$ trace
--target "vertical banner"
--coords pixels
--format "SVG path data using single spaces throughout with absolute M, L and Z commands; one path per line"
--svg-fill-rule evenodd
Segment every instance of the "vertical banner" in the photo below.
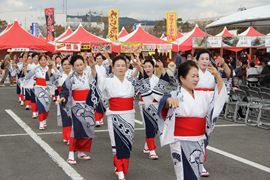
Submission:
M 33 22 L 31 27 L 31 31 L 33 36 L 38 36 L 39 35 L 38 24 L 39 23 L 35 23 Z
M 169 42 L 175 41 L 177 37 L 177 23 L 176 25 L 177 17 L 176 12 L 167 12 L 166 15 L 166 24 L 167 38 Z
M 54 41 L 55 35 L 55 31 L 54 26 L 55 22 L 54 15 L 54 8 L 45 8 L 45 15 L 46 23 L 47 35 L 46 37 L 47 41 Z
M 118 36 L 118 22 L 119 14 L 117 9 L 111 9 L 109 10 L 108 21 L 108 38 L 113 41 L 116 41 Z

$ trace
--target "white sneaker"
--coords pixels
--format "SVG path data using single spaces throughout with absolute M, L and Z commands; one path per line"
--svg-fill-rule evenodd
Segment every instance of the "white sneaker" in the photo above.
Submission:
M 119 171 L 121 172 L 118 172 L 118 180 L 125 180 L 125 177 L 123 171 Z
M 28 105 L 26 105 L 25 110 L 29 110 L 30 108 L 30 106 Z
M 23 100 L 22 102 L 21 100 L 20 105 L 23 106 L 24 104 Z
M 149 149 L 143 149 L 143 153 L 148 154 L 150 152 Z
M 158 160 L 158 156 L 155 151 L 156 150 L 152 150 L 151 152 L 150 150 L 149 157 L 151 160 Z
M 47 127 L 47 120 L 44 120 L 43 123 L 44 127 Z
M 96 123 L 95 127 L 100 127 L 101 125 L 100 121 L 96 121 Z
M 199 176 L 204 177 L 209 177 L 210 175 L 210 174 L 204 167 L 203 165 L 201 175 Z
M 39 130 L 44 130 L 45 129 L 44 124 L 45 123 L 41 122 L 39 124 Z
M 32 114 L 32 118 L 35 119 L 37 118 L 38 114 L 37 112 L 33 112 Z

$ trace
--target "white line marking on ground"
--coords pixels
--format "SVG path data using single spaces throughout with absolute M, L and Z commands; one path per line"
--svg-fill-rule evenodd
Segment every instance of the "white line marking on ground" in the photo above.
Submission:
M 270 173 L 270 168 L 254 162 L 243 158 L 227 152 L 221 150 L 214 147 L 208 146 L 207 145 L 207 149 L 211 151 L 219 154 L 232 159 L 240 162 L 245 164 L 267 172 Z
M 21 118 L 16 115 L 12 110 L 8 109 L 4 110 L 19 124 L 34 141 L 42 147 L 45 151 L 59 167 L 61 167 L 66 174 L 72 179 L 76 180 L 80 180 L 85 179 L 72 167 L 55 151 L 44 141 L 25 123 L 21 120 Z
M 225 124 L 221 125 L 215 125 L 215 127 L 235 127 L 248 126 L 245 124 Z
M 8 137 L 21 136 L 25 136 L 29 134 L 25 133 L 21 133 L 19 134 L 4 134 L 0 135 L 0 137 Z

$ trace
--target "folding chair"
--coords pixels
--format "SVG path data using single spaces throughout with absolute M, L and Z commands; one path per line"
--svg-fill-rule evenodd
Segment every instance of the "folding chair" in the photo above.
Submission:
M 257 122 L 258 127 L 269 129 L 270 129 L 270 95 L 269 93 L 261 92 L 260 94 L 262 99 L 261 104 L 262 102 L 262 107 L 261 107 L 258 115 Z
M 260 109 L 261 107 L 262 109 L 261 97 L 259 92 L 254 90 L 249 89 L 251 90 L 248 91 L 249 95 L 247 98 L 248 98 L 249 104 L 248 104 L 245 118 L 245 122 L 248 126 L 249 125 L 257 126 L 258 122 L 257 120 Z
M 238 100 L 235 105 L 235 108 L 233 117 L 233 121 L 236 122 L 244 123 L 243 119 L 242 119 L 240 114 L 238 114 L 238 111 L 241 107 L 242 114 L 249 104 L 246 100 L 245 102 L 245 100 L 247 96 L 247 93 L 245 91 L 241 90 L 235 90 L 235 93 L 238 98 Z

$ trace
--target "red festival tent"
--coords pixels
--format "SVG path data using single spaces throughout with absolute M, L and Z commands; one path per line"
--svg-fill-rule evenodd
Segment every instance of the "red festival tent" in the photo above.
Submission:
M 154 36 L 143 30 L 143 28 L 139 25 L 134 31 L 127 35 L 119 39 L 120 42 L 139 42 L 143 44 L 171 44 L 159 38 Z
M 69 27 L 64 31 L 66 32 L 64 32 L 55 39 L 55 42 L 59 41 L 64 38 L 68 36 L 73 33 L 72 29 Z
M 261 33 L 257 31 L 256 31 L 254 27 L 250 26 L 248 29 L 240 34 L 238 35 L 241 36 L 263 36 L 265 35 Z
M 44 41 L 46 41 L 46 38 L 40 33 L 39 32 L 38 38 Z
M 80 24 L 78 28 L 72 33 L 64 38 L 61 39 L 60 42 L 78 43 L 108 43 L 108 41 L 102 38 L 97 36 L 90 33 L 86 30 L 85 30 L 81 24 Z
M 234 35 L 228 31 L 227 27 L 225 26 L 223 30 L 223 31 L 216 35 L 218 37 L 233 37 Z
M 27 48 L 37 50 L 41 50 L 53 52 L 54 50 L 55 49 L 53 45 L 47 43 L 32 35 L 26 31 L 21 27 L 17 21 L 15 21 L 13 25 L 0 36 L 0 49 L 19 48 Z
M 124 37 L 124 36 L 128 35 L 128 33 L 125 28 L 126 27 L 122 27 L 122 28 L 118 35 L 118 38 Z
M 182 37 L 178 39 L 174 42 L 173 43 L 172 51 L 176 52 L 181 51 L 185 51 L 192 50 L 192 38 L 195 37 L 203 37 L 207 35 L 207 34 L 200 29 L 197 24 L 196 24 L 192 31 L 186 34 Z

